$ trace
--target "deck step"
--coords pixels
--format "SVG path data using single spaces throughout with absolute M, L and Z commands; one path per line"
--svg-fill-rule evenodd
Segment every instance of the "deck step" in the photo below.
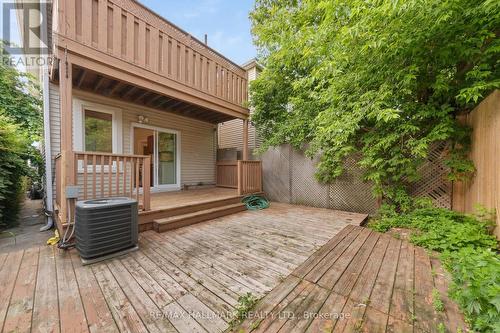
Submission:
M 246 210 L 245 204 L 241 203 L 234 203 L 236 204 L 231 204 L 184 214 L 158 219 L 153 220 L 153 229 L 158 232 L 164 232 L 170 230 L 216 218 L 228 215 Z

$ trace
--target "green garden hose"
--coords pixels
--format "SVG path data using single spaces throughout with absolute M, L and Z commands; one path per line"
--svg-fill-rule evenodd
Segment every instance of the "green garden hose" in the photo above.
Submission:
M 264 197 L 259 195 L 250 195 L 243 198 L 242 201 L 246 206 L 248 210 L 259 210 L 264 209 L 269 207 L 270 205 L 269 201 Z

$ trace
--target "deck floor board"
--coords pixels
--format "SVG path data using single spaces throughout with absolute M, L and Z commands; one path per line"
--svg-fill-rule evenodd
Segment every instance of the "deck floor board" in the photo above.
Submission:
M 436 258 L 431 258 L 423 248 L 417 248 L 407 242 L 357 226 L 347 226 L 293 271 L 283 283 L 261 299 L 254 309 L 254 313 L 269 313 L 263 318 L 248 318 L 235 331 L 240 332 L 394 332 L 436 332 L 439 324 L 443 324 L 447 332 L 466 331 L 464 319 L 453 302 L 445 297 L 449 279 Z M 441 312 L 436 312 L 432 306 L 431 295 L 435 288 L 441 292 L 445 309 Z
M 455 328 L 463 327 L 463 320 L 455 304 L 444 296 L 445 312 L 436 314 L 429 303 L 429 296 L 435 288 L 444 295 L 449 279 L 436 259 L 405 242 L 359 227 L 365 215 L 275 203 L 268 210 L 246 211 L 160 234 L 150 230 L 140 234 L 139 251 L 88 266 L 82 266 L 76 250 L 65 252 L 52 247 L 35 248 L 0 255 L 0 318 L 2 331 L 64 332 L 70 330 L 84 332 L 220 332 L 227 330 L 240 296 L 250 293 L 261 298 L 254 313 L 236 330 L 244 332 L 353 332 L 362 331 L 415 332 L 425 330 L 441 320 Z M 424 315 L 432 317 L 426 322 Z M 317 316 L 328 313 L 332 316 Z

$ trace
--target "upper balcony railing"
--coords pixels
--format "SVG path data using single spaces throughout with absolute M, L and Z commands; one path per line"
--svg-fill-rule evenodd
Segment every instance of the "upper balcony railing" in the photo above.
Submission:
M 132 0 L 55 0 L 53 28 L 59 38 L 67 40 L 66 44 L 82 45 L 101 52 L 119 61 L 124 61 L 179 84 L 187 89 L 194 89 L 197 93 L 241 108 L 247 99 L 247 75 L 245 70 L 137 2 Z M 71 51 L 70 46 L 58 45 Z

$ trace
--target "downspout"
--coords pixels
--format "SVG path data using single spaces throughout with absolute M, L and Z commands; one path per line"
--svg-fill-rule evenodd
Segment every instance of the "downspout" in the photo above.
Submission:
M 49 74 L 48 33 L 47 18 L 48 14 L 47 5 L 45 7 L 44 19 L 45 18 L 41 28 L 41 32 L 42 42 L 45 42 L 47 47 L 46 54 L 39 54 L 44 60 L 41 67 L 42 87 L 43 109 L 44 133 L 45 172 L 45 191 L 46 195 L 45 212 L 47 216 L 47 224 L 39 229 L 42 231 L 46 231 L 53 227 L 54 223 L 53 218 L 53 199 L 52 176 L 52 158 L 51 154 L 50 115 L 49 86 Z

